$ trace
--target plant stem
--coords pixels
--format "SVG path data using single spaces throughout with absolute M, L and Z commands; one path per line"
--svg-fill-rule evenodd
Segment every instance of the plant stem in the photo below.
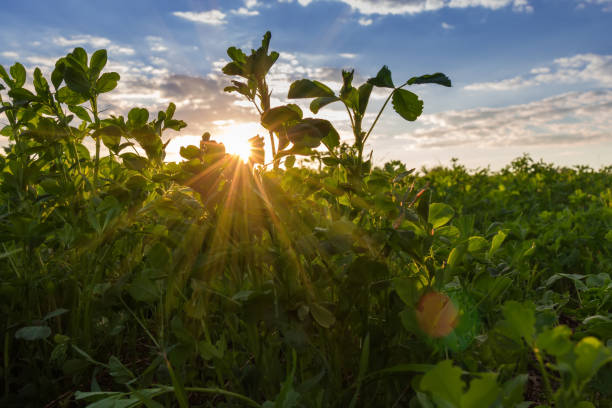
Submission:
M 100 135 L 95 136 L 96 148 L 94 167 L 94 192 L 97 192 L 98 180 L 99 163 L 100 155 L 101 140 Z M 94 116 L 95 123 L 95 128 L 96 132 L 99 128 L 100 124 L 99 116 L 98 118 L 97 101 L 95 97 L 90 100 L 91 104 L 92 112 Z
M 385 108 L 389 101 L 397 90 L 401 89 L 407 85 L 408 85 L 408 82 L 405 83 L 399 87 L 394 89 L 389 95 L 385 101 L 382 107 L 378 113 L 376 117 L 369 130 L 364 138 L 363 142 L 365 145 L 365 143 L 376 124 Z

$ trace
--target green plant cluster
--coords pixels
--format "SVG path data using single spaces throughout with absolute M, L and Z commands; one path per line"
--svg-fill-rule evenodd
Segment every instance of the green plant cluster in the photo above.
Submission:
M 266 164 L 261 136 L 252 137 L 252 160 L 245 165 L 205 132 L 199 146 L 183 146 L 181 163 L 165 163 L 164 130 L 180 131 L 187 124 L 174 118 L 175 104 L 154 115 L 137 106 L 125 116 L 101 117 L 97 97 L 116 88 L 119 74 L 104 71 L 107 57 L 104 49 L 89 55 L 79 47 L 57 62 L 49 81 L 36 69 L 31 87 L 26 87 L 26 72 L 21 63 L 0 71 L 0 110 L 9 122 L 0 132 L 11 141 L 0 158 L 0 254 L 1 406 L 176 407 L 454 407 L 604 407 L 612 405 L 612 168 L 557 168 L 522 156 L 500 172 L 469 172 L 460 164 L 416 172 L 397 161 L 376 168 L 364 146 L 389 101 L 401 117 L 412 122 L 422 113 L 423 101 L 405 87 L 427 83 L 450 86 L 450 80 L 442 73 L 414 77 L 396 87 L 387 66 L 361 86 L 353 87 L 353 71 L 343 71 L 343 88 L 337 93 L 318 81 L 303 79 L 292 83 L 288 98 L 311 98 L 310 110 L 315 114 L 330 102 L 343 104 L 352 123 L 354 142 L 343 144 L 331 122 L 305 116 L 297 104 L 272 107 L 266 76 L 279 54 L 269 51 L 269 32 L 258 49 L 248 54 L 232 46 L 225 74 L 241 77 L 225 90 L 239 93 L 255 105 L 268 132 L 273 158 Z M 373 87 L 388 89 L 390 95 L 369 127 L 363 122 Z M 296 154 L 308 165 L 296 166 Z

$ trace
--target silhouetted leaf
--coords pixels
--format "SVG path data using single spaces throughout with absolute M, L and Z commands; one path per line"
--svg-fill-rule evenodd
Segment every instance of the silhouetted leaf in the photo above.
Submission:
M 385 64 L 378 73 L 376 77 L 368 79 L 368 83 L 372 84 L 374 86 L 380 87 L 395 88 L 391 76 L 391 72 Z
M 409 121 L 415 121 L 421 114 L 423 110 L 423 101 L 419 100 L 417 95 L 409 91 L 402 89 L 398 89 L 393 93 L 392 102 L 394 108 L 397 113 L 405 119 Z

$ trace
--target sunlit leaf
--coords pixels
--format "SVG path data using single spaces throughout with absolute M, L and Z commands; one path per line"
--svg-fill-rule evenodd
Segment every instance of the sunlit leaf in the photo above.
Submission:
M 393 93 L 392 104 L 396 112 L 405 119 L 409 121 L 415 121 L 421 114 L 423 110 L 423 101 L 420 100 L 417 95 L 407 90 L 399 89 Z

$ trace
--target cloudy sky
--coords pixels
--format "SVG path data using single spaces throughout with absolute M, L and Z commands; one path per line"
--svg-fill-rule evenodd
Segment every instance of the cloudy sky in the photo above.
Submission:
M 170 158 L 176 159 L 179 144 L 194 143 L 205 130 L 221 140 L 248 138 L 259 131 L 256 112 L 235 96 L 222 92 L 231 79 L 220 72 L 227 59 L 225 52 L 228 46 L 257 47 L 265 30 L 272 31 L 271 49 L 279 51 L 281 55 L 270 76 L 274 104 L 284 103 L 289 84 L 299 78 L 319 79 L 339 91 L 342 68 L 354 68 L 357 84 L 376 74 L 382 65 L 388 65 L 397 84 L 412 76 L 443 71 L 453 80 L 453 88 L 419 85 L 411 87 L 424 101 L 424 113 L 417 122 L 406 122 L 388 108 L 369 143 L 377 163 L 397 158 L 413 166 L 447 164 L 453 156 L 471 168 L 488 166 L 496 170 L 523 153 L 562 165 L 587 164 L 598 167 L 612 163 L 612 0 L 177 0 L 172 2 L 143 0 L 92 2 L 65 0 L 12 2 L 3 3 L 0 33 L 0 63 L 6 67 L 20 60 L 30 71 L 37 66 L 49 73 L 56 59 L 80 45 L 90 52 L 103 47 L 109 51 L 109 68 L 121 74 L 120 86 L 102 101 L 106 113 L 124 114 L 134 105 L 156 110 L 173 100 L 178 107 L 176 116 L 190 124 L 170 143 Z M 349 121 L 339 106 L 330 105 L 319 116 L 330 119 L 349 140 Z M 387 94 L 376 91 L 365 122 L 371 121 Z

